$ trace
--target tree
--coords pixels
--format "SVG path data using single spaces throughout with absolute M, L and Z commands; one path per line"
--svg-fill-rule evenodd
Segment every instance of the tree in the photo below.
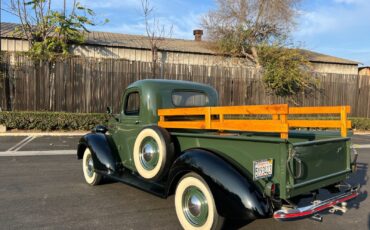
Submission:
M 152 74 L 154 78 L 157 73 L 158 50 L 163 46 L 164 46 L 166 42 L 166 38 L 170 38 L 172 36 L 173 28 L 172 24 L 168 30 L 165 25 L 161 24 L 157 18 L 153 15 L 154 9 L 151 5 L 149 0 L 141 0 L 143 13 L 144 15 L 146 33 L 148 38 L 149 44 L 151 50 L 152 68 Z
M 71 5 L 67 6 L 66 0 L 63 0 L 63 5 L 60 10 L 54 8 L 51 0 L 10 0 L 9 12 L 18 17 L 20 24 L 16 29 L 15 33 L 23 37 L 29 41 L 30 48 L 26 53 L 33 59 L 39 61 L 39 67 L 43 65 L 48 66 L 49 74 L 45 76 L 45 81 L 49 81 L 49 110 L 53 110 L 52 106 L 55 99 L 55 65 L 57 60 L 67 57 L 69 53 L 71 44 L 79 44 L 85 41 L 85 33 L 88 32 L 87 26 L 91 26 L 95 25 L 93 18 L 95 14 L 93 10 L 85 7 L 75 0 L 73 0 Z
M 77 0 L 72 1 L 72 5 L 67 7 L 66 0 L 63 1 L 63 6 L 61 10 L 52 9 L 52 0 L 10 0 L 9 11 L 16 16 L 17 16 L 20 22 L 20 26 L 14 32 L 20 35 L 27 39 L 30 45 L 30 49 L 28 53 L 33 59 L 52 61 L 58 58 L 62 58 L 68 55 L 70 46 L 72 44 L 80 44 L 85 40 L 84 32 L 88 32 L 87 26 L 95 25 L 94 20 L 93 22 L 94 11 L 81 5 Z
M 241 57 L 243 56 L 250 62 L 254 63 L 258 70 L 262 67 L 263 79 L 267 88 L 276 95 L 286 97 L 292 99 L 294 95 L 312 88 L 315 84 L 313 80 L 309 78 L 310 64 L 304 56 L 294 48 L 289 49 L 288 40 L 289 34 L 294 25 L 294 20 L 297 13 L 297 8 L 300 0 L 216 0 L 217 4 L 217 8 L 209 12 L 202 20 L 202 24 L 206 31 L 208 38 L 215 43 L 219 52 Z
M 310 95 L 312 91 L 316 89 L 317 81 L 312 77 L 311 70 L 311 64 L 301 53 L 300 49 L 291 48 L 289 49 L 285 47 L 274 45 L 269 46 L 263 45 L 258 48 L 260 61 L 263 67 L 263 81 L 268 90 L 272 93 L 278 96 L 287 98 L 291 102 L 298 104 L 295 96 L 302 92 L 306 96 Z
M 259 66 L 258 50 L 256 46 L 266 43 L 273 43 L 279 40 L 284 40 L 284 39 L 294 24 L 294 17 L 296 13 L 296 6 L 300 0 L 216 0 L 217 6 L 217 10 L 212 10 L 202 19 L 202 24 L 206 31 L 209 38 L 218 43 L 221 52 L 230 53 L 236 55 L 242 55 Z

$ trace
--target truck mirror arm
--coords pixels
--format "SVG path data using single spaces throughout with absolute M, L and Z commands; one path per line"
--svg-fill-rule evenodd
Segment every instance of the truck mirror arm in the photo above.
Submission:
M 114 118 L 114 120 L 118 122 L 119 120 L 112 112 L 112 108 L 108 106 L 106 112 L 110 117 Z

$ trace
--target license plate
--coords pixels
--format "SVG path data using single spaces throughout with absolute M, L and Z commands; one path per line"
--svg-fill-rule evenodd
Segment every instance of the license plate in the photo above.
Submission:
M 254 180 L 271 177 L 273 172 L 273 159 L 267 159 L 263 160 L 253 161 L 253 176 Z

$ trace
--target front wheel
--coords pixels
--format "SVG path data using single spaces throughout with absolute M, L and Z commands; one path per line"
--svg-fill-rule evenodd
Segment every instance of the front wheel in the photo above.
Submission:
M 82 165 L 84 177 L 86 182 L 90 185 L 96 185 L 100 184 L 101 180 L 102 180 L 102 176 L 94 171 L 94 166 L 92 157 L 91 152 L 89 148 L 86 148 L 86 149 L 83 156 Z
M 221 229 L 224 221 L 224 218 L 220 216 L 217 211 L 212 193 L 209 188 L 207 184 L 202 177 L 195 173 L 189 173 L 180 179 L 180 181 L 177 186 L 175 196 L 175 206 L 178 219 L 183 228 L 187 230 L 194 229 Z

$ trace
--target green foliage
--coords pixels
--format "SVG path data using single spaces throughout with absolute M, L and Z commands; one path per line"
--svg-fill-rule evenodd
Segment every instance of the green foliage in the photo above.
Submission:
M 216 40 L 218 51 L 225 54 L 229 54 L 235 56 L 242 56 L 243 54 L 243 50 L 249 50 L 250 48 L 247 44 L 246 39 L 247 41 L 248 33 L 242 28 L 239 27 L 234 29 L 229 29 L 230 31 L 226 33 L 217 40 Z
M 313 77 L 310 70 L 311 68 L 310 62 L 296 49 L 289 49 L 277 46 L 259 46 L 259 58 L 263 67 L 263 80 L 268 90 L 275 95 L 288 98 L 294 101 L 293 97 L 300 93 L 304 92 L 308 96 L 311 91 L 316 88 L 317 83 Z
M 33 130 L 32 129 L 47 131 L 60 130 L 90 130 L 98 124 L 107 124 L 108 115 L 104 114 L 90 113 L 91 114 L 83 113 L 67 113 L 59 112 L 61 113 L 53 112 L 0 112 L 0 124 L 5 125 L 9 129 Z
M 53 112 L 0 112 L 0 124 L 5 126 L 9 129 L 31 130 L 33 129 L 46 131 L 61 130 L 89 130 L 99 124 L 107 125 L 109 117 L 109 115 L 100 113 L 75 113 Z M 370 118 L 366 118 L 350 117 L 353 129 L 362 130 L 370 130 Z M 298 117 L 294 118 L 290 117 L 289 119 L 324 119 L 335 120 L 340 119 L 337 117 Z M 259 117 L 258 119 L 264 119 Z
M 352 125 L 353 129 L 362 130 L 370 130 L 370 118 L 350 118 L 351 122 L 352 120 Z
M 72 44 L 82 44 L 85 40 L 84 32 L 89 32 L 85 26 L 94 26 L 95 24 L 92 19 L 95 15 L 94 11 L 79 4 L 79 2 L 73 2 L 72 7 L 70 5 L 71 11 L 68 15 L 65 8 L 61 10 L 55 10 L 51 8 L 52 5 L 51 0 L 31 0 L 23 3 L 29 10 L 27 15 L 23 9 L 19 12 L 17 8 L 13 9 L 16 13 L 22 23 L 16 30 L 15 32 L 28 39 L 31 45 L 30 49 L 28 52 L 29 56 L 37 60 L 41 60 L 52 61 L 66 57 L 69 53 L 71 43 Z

